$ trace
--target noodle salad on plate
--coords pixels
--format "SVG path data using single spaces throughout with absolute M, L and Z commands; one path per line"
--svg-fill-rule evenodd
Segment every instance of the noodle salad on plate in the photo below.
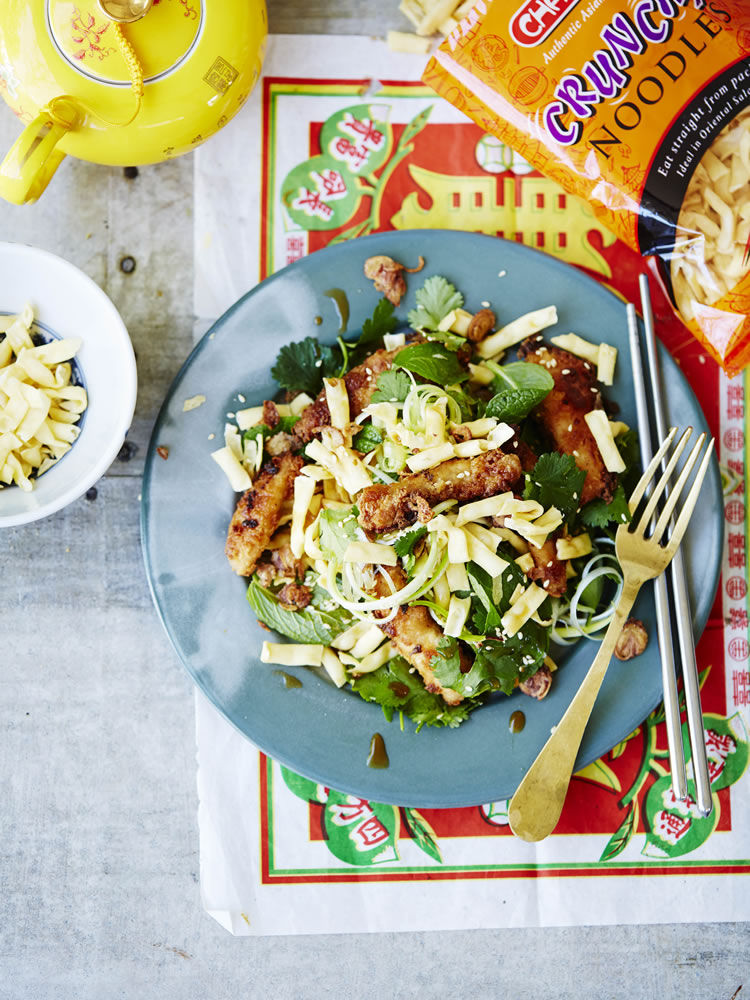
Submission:
M 233 571 L 248 579 L 247 599 L 259 621 L 290 642 L 264 641 L 260 660 L 282 667 L 309 667 L 324 673 L 335 684 L 381 706 L 388 720 L 396 714 L 421 726 L 457 726 L 490 698 L 520 693 L 540 700 L 550 690 L 562 648 L 583 638 L 598 639 L 609 624 L 623 579 L 614 552 L 614 530 L 630 518 L 627 497 L 639 473 L 636 433 L 614 417 L 615 407 L 604 393 L 613 382 L 617 350 L 560 330 L 554 303 L 500 321 L 487 303 L 470 303 L 442 274 L 425 277 L 405 321 L 395 313 L 406 287 L 405 266 L 380 255 L 365 261 L 365 273 L 384 294 L 358 336 L 325 345 L 312 336 L 281 348 L 271 373 L 285 394 L 283 402 L 267 400 L 237 411 L 224 429 L 224 445 L 211 454 L 240 496 L 229 526 L 225 551 Z M 648 640 L 642 624 L 627 623 L 616 652 L 623 660 L 641 652 Z

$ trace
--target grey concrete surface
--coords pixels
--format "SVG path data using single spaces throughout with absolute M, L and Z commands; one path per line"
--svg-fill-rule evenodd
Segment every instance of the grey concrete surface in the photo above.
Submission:
M 192 343 L 191 159 L 142 169 L 134 181 L 120 171 L 67 161 L 39 204 L 21 209 L 0 204 L 0 239 L 31 242 L 69 258 L 102 285 L 119 308 L 129 328 L 138 357 L 140 384 L 136 416 L 126 449 L 98 485 L 96 499 L 83 499 L 42 522 L 0 533 L 0 1000 L 44 1000 L 285 998 L 504 997 L 559 1000 L 639 998 L 722 1000 L 750 995 L 749 935 L 745 923 L 294 938 L 233 939 L 202 911 L 199 894 L 192 690 L 152 610 L 141 561 L 138 519 L 142 460 L 158 405 Z M 277 31 L 382 32 L 387 25 L 405 26 L 395 7 L 354 1 L 272 2 L 271 25 Z M 5 147 L 18 130 L 14 118 L 0 107 L 0 149 Z M 127 253 L 138 261 L 134 274 L 123 274 L 118 262 Z

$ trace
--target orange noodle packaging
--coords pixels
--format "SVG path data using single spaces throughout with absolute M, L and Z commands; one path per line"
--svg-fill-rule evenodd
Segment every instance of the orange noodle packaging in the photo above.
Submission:
M 479 0 L 427 63 L 423 78 L 431 87 L 569 191 L 586 199 L 604 224 L 638 252 L 654 257 L 672 302 L 693 334 L 731 375 L 750 362 L 750 3 L 746 0 Z

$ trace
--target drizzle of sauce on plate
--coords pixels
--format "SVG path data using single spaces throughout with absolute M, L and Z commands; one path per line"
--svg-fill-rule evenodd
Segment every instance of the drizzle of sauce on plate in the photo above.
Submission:
M 509 721 L 509 728 L 511 733 L 515 734 L 519 733 L 524 729 L 526 720 L 523 712 L 519 710 L 515 710 L 510 716 Z
M 340 322 L 339 331 L 341 333 L 345 332 L 347 328 L 350 312 L 347 295 L 342 288 L 330 288 L 322 293 L 333 300 L 336 307 Z
M 367 767 L 382 769 L 389 767 L 389 760 L 382 735 L 376 732 L 371 738 L 367 763 Z
M 275 670 L 274 673 L 283 679 L 284 685 L 287 689 L 300 688 L 303 686 L 302 681 L 296 677 L 282 670 Z

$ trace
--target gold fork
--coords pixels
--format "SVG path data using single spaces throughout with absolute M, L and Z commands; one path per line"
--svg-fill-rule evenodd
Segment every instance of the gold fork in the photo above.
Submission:
M 509 822 L 514 835 L 528 841 L 540 841 L 551 833 L 559 820 L 583 735 L 618 638 L 643 583 L 656 577 L 664 571 L 677 551 L 695 506 L 712 453 L 713 438 L 709 443 L 669 538 L 662 545 L 662 540 L 681 494 L 705 443 L 706 435 L 702 433 L 688 456 L 651 533 L 647 535 L 659 502 L 664 497 L 673 471 L 692 433 L 690 426 L 680 438 L 640 517 L 620 526 L 616 534 L 616 551 L 623 573 L 623 586 L 613 617 L 597 654 L 584 680 L 561 720 L 524 777 L 509 804 Z M 677 429 L 673 427 L 648 466 L 629 500 L 630 513 L 635 515 L 675 437 Z

